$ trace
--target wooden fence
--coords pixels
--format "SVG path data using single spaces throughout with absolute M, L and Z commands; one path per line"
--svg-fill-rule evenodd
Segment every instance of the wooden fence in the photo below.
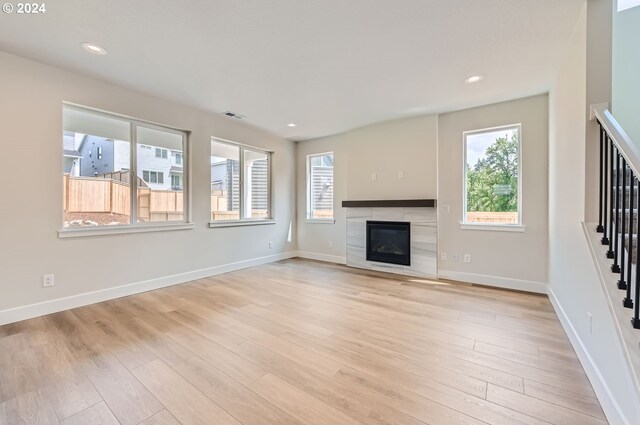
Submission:
M 130 187 L 128 183 L 114 180 L 109 178 L 71 177 L 66 173 L 63 178 L 64 182 L 64 212 L 71 213 L 105 213 L 130 215 Z M 184 196 L 182 191 L 172 191 L 154 190 L 140 186 L 137 191 L 138 211 L 138 218 L 142 221 L 180 221 L 184 219 Z
M 518 222 L 518 212 L 467 212 L 467 223 L 492 223 L 509 224 L 513 224 Z
M 71 177 L 66 173 L 63 178 L 64 184 L 64 213 L 105 214 L 115 214 L 130 215 L 130 183 L 103 177 Z M 143 221 L 179 221 L 184 220 L 184 195 L 182 191 L 171 191 L 155 190 L 139 185 L 137 190 L 138 220 Z M 239 220 L 239 211 L 226 211 L 228 202 L 222 191 L 211 191 L 211 220 Z M 264 218 L 268 217 L 268 210 L 252 210 L 252 217 L 257 218 Z

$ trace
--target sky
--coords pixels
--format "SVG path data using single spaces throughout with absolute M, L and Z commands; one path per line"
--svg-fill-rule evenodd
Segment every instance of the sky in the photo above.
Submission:
M 486 149 L 494 143 L 497 138 L 504 137 L 511 138 L 513 134 L 517 131 L 514 127 L 509 129 L 502 129 L 494 131 L 476 134 L 468 135 L 466 139 L 467 145 L 467 163 L 472 169 L 477 162 L 477 161 L 485 156 Z

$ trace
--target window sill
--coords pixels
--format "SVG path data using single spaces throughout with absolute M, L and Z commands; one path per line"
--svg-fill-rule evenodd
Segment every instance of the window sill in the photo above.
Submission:
M 460 226 L 461 230 L 468 230 L 491 231 L 514 232 L 525 232 L 525 225 L 512 225 L 504 224 L 506 225 L 486 224 L 471 224 L 461 223 Z
M 87 228 L 65 228 L 58 231 L 58 237 L 62 239 L 67 238 L 88 237 L 97 236 L 142 233 L 168 231 L 185 230 L 190 230 L 194 228 L 194 223 L 172 223 L 170 224 L 142 225 L 133 225 L 113 227 Z
M 335 224 L 335 219 L 306 219 L 307 224 L 308 223 L 321 224 Z
M 265 225 L 276 224 L 276 219 L 246 219 L 244 220 L 224 220 L 213 222 L 209 222 L 209 227 L 212 228 L 237 227 L 246 226 Z

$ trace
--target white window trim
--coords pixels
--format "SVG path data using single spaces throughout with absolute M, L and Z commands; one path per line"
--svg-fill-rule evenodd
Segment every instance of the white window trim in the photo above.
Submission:
M 269 216 L 265 218 L 240 218 L 239 220 L 225 220 L 209 221 L 209 228 L 255 225 L 266 224 L 275 224 L 276 220 L 274 216 L 273 207 L 272 162 L 273 151 L 266 150 L 258 147 L 240 143 L 226 139 L 216 137 L 212 137 L 211 141 L 228 145 L 239 147 L 239 167 L 240 171 L 239 182 L 239 213 L 240 217 L 245 216 L 244 193 L 244 149 L 256 152 L 267 154 L 267 176 L 268 208 Z M 209 211 L 209 217 L 211 217 L 211 211 Z M 209 180 L 212 178 L 209 175 Z
M 328 224 L 335 224 L 335 196 L 334 199 L 334 205 L 332 205 L 333 218 L 328 219 L 312 218 L 311 191 L 311 169 L 310 162 L 313 157 L 328 155 L 332 155 L 334 158 L 334 186 L 332 189 L 335 195 L 335 156 L 333 151 L 317 153 L 306 155 L 306 213 L 305 218 L 307 223 Z
M 165 224 L 144 224 L 126 225 L 110 226 L 94 227 L 72 228 L 63 228 L 58 231 L 58 237 L 62 239 L 68 238 L 89 237 L 111 235 L 155 232 L 185 230 L 190 230 L 194 228 L 194 223 L 173 222 L 169 222 Z
M 58 238 L 68 238 L 137 233 L 177 230 L 189 230 L 195 228 L 192 219 L 190 142 L 190 131 L 141 120 L 128 116 L 68 102 L 63 102 L 63 107 L 91 113 L 129 122 L 130 126 L 130 149 L 131 160 L 130 165 L 131 181 L 137 181 L 137 142 L 136 127 L 144 127 L 183 136 L 183 158 L 185 162 L 183 168 L 184 172 L 183 177 L 184 221 L 137 223 L 137 194 L 132 185 L 130 192 L 131 208 L 130 223 L 116 226 L 108 226 L 72 228 L 62 228 L 58 230 Z M 141 144 L 138 146 L 146 146 Z
M 304 221 L 308 223 L 319 224 L 335 224 L 335 219 L 312 219 L 308 218 Z
M 525 232 L 525 226 L 521 224 L 498 224 L 490 223 L 486 224 L 480 223 L 470 223 L 466 224 L 461 222 L 459 227 L 463 230 L 493 231 L 512 232 Z
M 225 220 L 213 221 L 209 222 L 209 227 L 212 228 L 239 227 L 245 226 L 268 225 L 275 224 L 277 223 L 276 219 L 270 218 L 265 218 L 263 219 L 255 219 L 233 220 Z
M 522 131 L 522 124 L 518 123 L 463 132 L 463 155 L 462 163 L 463 185 L 463 201 L 462 216 L 459 227 L 463 230 L 502 231 L 513 232 L 524 232 L 525 227 L 523 219 L 523 204 L 522 181 L 523 168 L 522 157 L 523 136 Z M 470 223 L 466 222 L 467 204 L 467 177 L 466 173 L 467 155 L 467 137 L 470 135 L 485 133 L 500 130 L 517 128 L 519 137 L 518 158 L 518 223 L 512 224 L 488 223 Z

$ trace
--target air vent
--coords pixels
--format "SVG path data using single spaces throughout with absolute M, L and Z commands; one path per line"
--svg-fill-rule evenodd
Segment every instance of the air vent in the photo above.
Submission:
M 245 116 L 240 114 L 229 111 L 227 111 L 222 114 L 225 115 L 225 116 L 237 119 L 242 119 L 246 118 Z

